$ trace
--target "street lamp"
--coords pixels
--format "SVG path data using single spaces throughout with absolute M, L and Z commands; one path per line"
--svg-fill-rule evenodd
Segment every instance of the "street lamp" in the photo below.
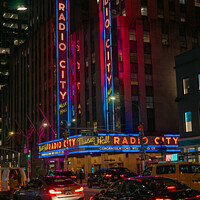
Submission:
M 19 5 L 17 9 L 19 11 L 23 11 L 28 10 L 26 9 L 28 8 L 23 5 Z

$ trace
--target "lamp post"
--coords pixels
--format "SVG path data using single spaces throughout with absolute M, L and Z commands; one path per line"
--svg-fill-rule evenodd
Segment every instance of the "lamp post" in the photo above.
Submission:
M 12 131 L 8 133 L 11 135 L 19 134 L 17 135 L 22 136 L 26 138 L 27 145 L 27 149 L 26 147 L 27 151 L 26 149 L 27 153 L 28 153 L 27 156 L 27 172 L 28 178 L 27 179 L 29 183 L 30 179 L 30 159 L 29 161 L 30 157 L 29 142 L 29 137 L 27 135 L 15 133 L 15 132 Z

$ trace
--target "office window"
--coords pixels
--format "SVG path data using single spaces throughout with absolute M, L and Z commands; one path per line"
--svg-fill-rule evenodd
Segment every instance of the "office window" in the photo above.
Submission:
M 168 46 L 169 44 L 169 39 L 168 34 L 162 34 L 162 45 L 164 46 Z
M 194 0 L 195 4 L 196 7 L 200 7 L 200 0 Z
M 185 112 L 185 131 L 187 132 L 191 132 L 192 130 L 192 125 L 191 112 Z
M 3 16 L 3 18 L 14 19 L 18 19 L 18 15 L 17 14 L 9 13 L 4 13 Z
M 0 54 L 10 54 L 10 48 L 0 48 Z
M 189 92 L 189 78 L 184 78 L 183 81 L 183 92 L 184 94 L 188 94 Z
M 198 74 L 198 90 L 200 90 L 200 74 Z
M 141 15 L 143 16 L 147 16 L 147 7 L 145 6 L 141 6 Z
M 181 4 L 185 4 L 185 0 L 179 0 L 180 5 Z
M 130 29 L 129 32 L 129 40 L 134 41 L 136 41 L 136 30 L 132 29 Z
M 146 31 L 144 31 L 143 34 L 143 38 L 144 42 L 149 43 L 150 43 L 150 32 Z
M 122 11 L 122 16 L 126 16 L 126 10 L 125 7 Z

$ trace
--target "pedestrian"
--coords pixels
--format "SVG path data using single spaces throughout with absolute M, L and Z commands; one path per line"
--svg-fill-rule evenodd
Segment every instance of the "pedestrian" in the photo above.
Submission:
M 80 184 L 82 184 L 83 174 L 82 168 L 81 170 L 80 168 L 79 173 Z
M 15 188 L 17 185 L 17 178 L 15 181 L 15 176 L 12 172 L 9 182 L 10 188 L 10 193 L 9 197 L 10 195 L 10 200 L 14 200 L 13 199 Z

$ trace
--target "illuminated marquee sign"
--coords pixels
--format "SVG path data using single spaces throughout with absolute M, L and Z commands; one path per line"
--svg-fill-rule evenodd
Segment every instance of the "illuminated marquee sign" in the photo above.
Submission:
M 68 98 L 68 81 L 67 83 L 68 77 L 68 29 L 69 25 L 68 24 L 68 1 L 64 0 L 57 0 L 56 18 L 57 24 L 56 34 L 57 40 L 57 95 L 58 99 L 57 97 L 58 118 L 58 122 L 59 122 L 63 119 L 67 120 L 67 108 L 68 102 L 67 104 Z M 59 129 L 58 131 L 58 139 L 59 137 Z
M 123 150 L 131 152 L 139 152 L 140 150 L 141 144 L 140 137 L 130 136 L 115 136 L 105 135 L 107 136 L 90 137 L 92 136 L 70 138 L 69 140 L 64 140 L 63 138 L 58 140 L 42 143 L 39 144 L 39 156 L 40 158 L 45 157 L 49 157 L 48 155 L 60 156 L 60 152 L 63 151 L 63 155 L 64 155 L 64 151 L 68 146 L 69 154 L 88 152 L 94 152 L 96 151 L 101 152 L 118 151 L 122 151 L 123 153 Z M 152 137 L 143 137 L 144 143 L 146 146 L 147 151 L 154 151 L 156 152 L 160 146 L 160 141 L 162 141 L 162 145 L 166 146 L 169 151 L 173 151 L 176 152 L 177 150 L 179 137 L 175 136 L 156 137 L 150 136 Z

